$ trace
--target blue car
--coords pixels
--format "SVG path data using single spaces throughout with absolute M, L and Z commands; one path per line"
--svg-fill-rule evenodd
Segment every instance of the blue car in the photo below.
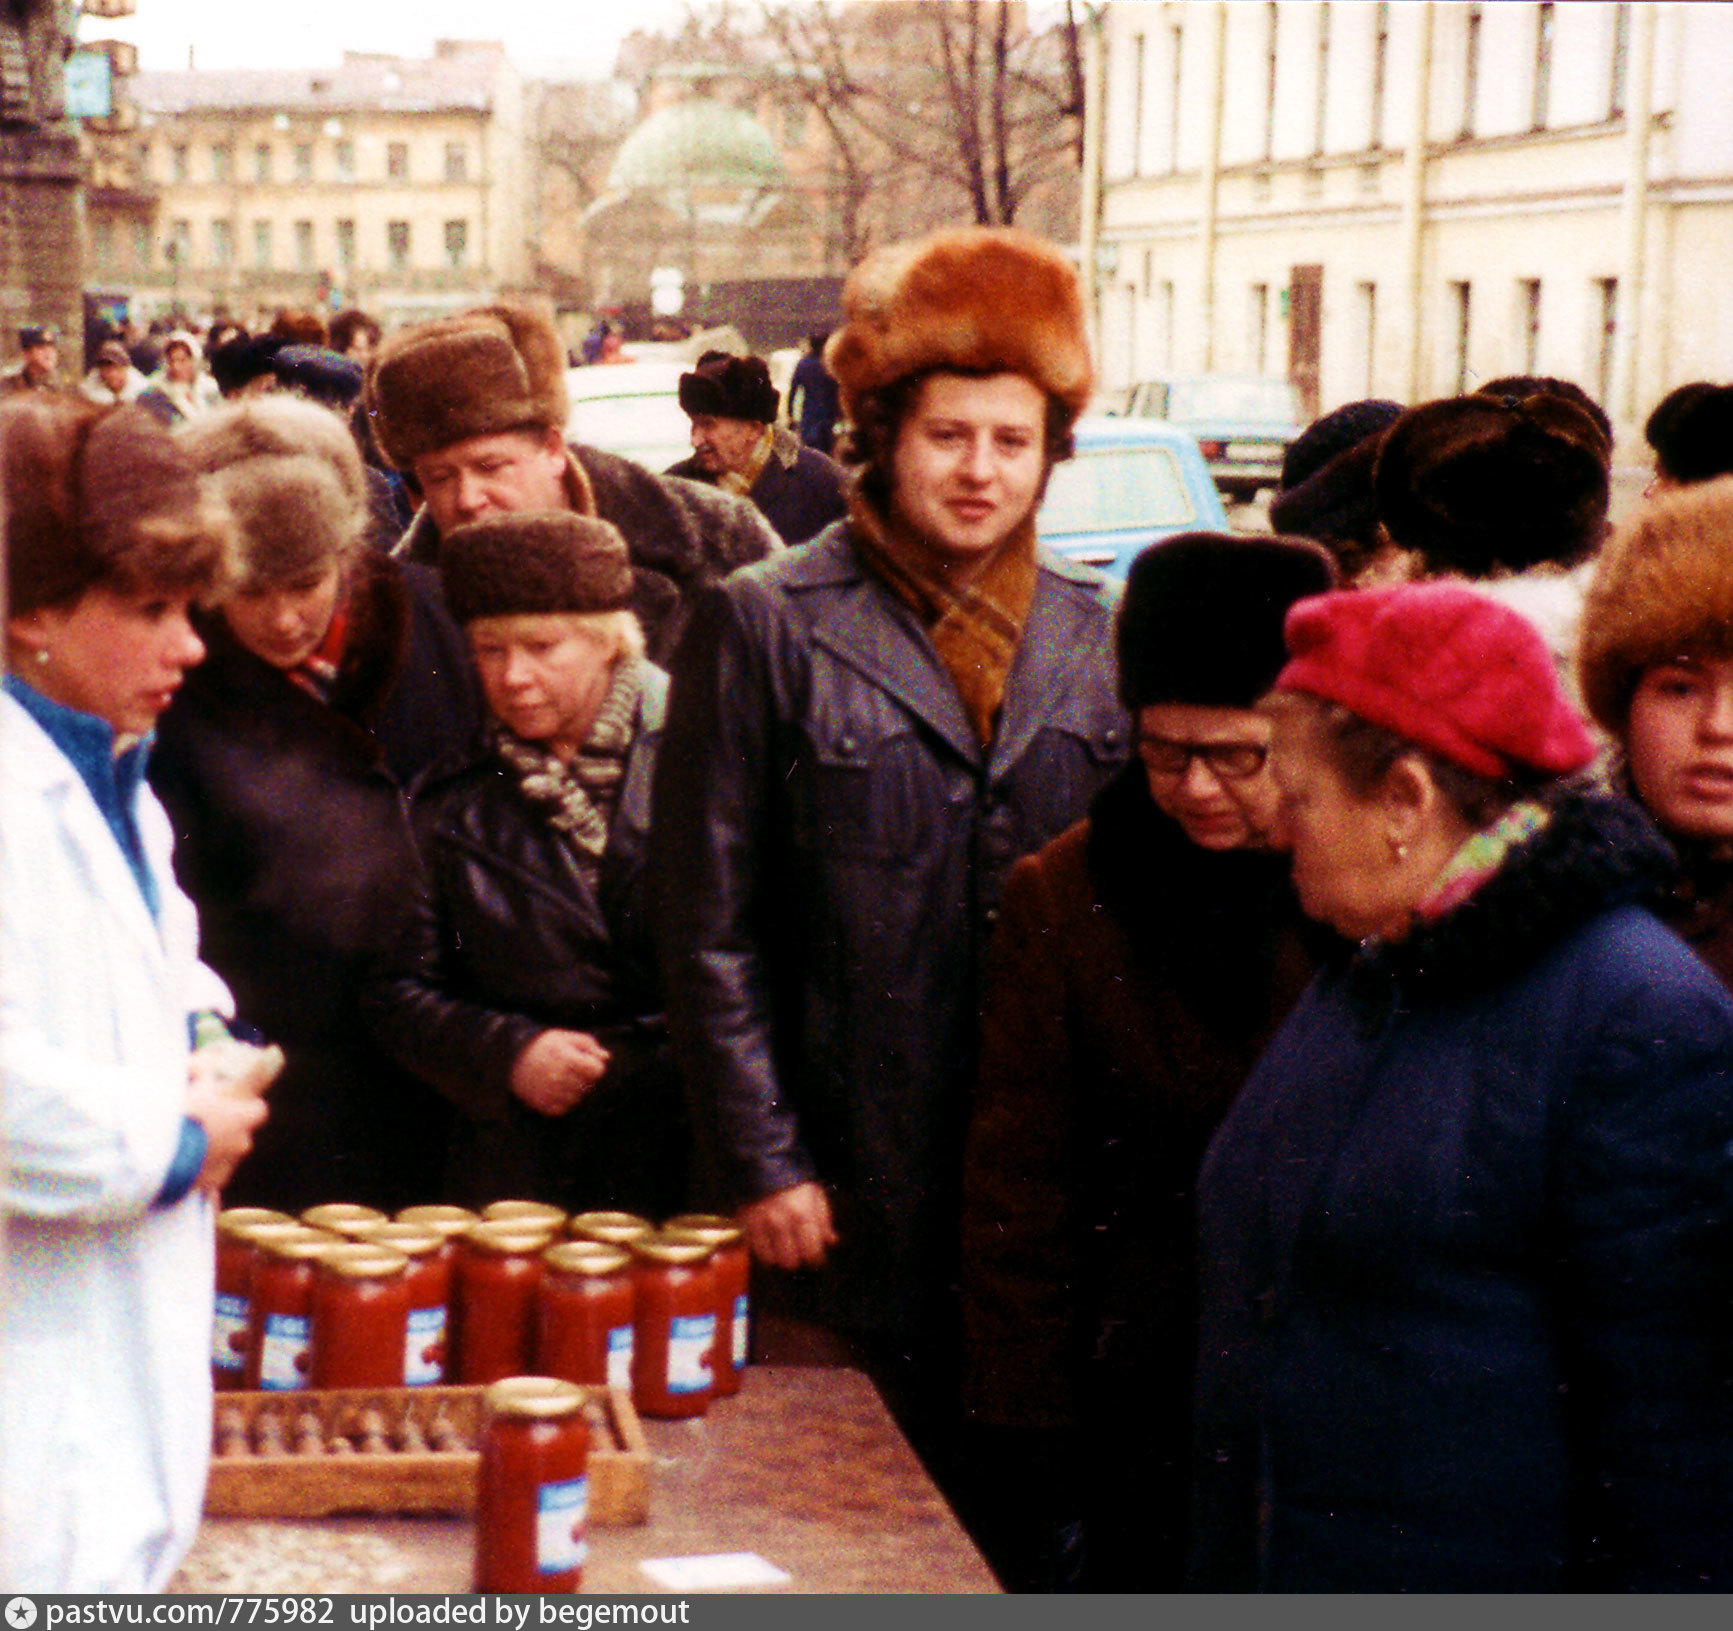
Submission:
M 1191 376 L 1168 376 L 1140 382 L 1132 388 L 1125 410 L 1127 417 L 1148 417 L 1181 427 L 1196 436 L 1213 479 L 1227 498 L 1246 502 L 1261 489 L 1278 487 L 1286 448 L 1303 432 L 1305 421 L 1297 388 L 1285 378 L 1212 374 Z
M 1041 542 L 1054 552 L 1092 566 L 1111 577 L 1123 579 L 1134 556 L 1151 543 L 1177 533 L 1197 530 L 1226 531 L 1230 523 L 1195 438 L 1183 430 L 1152 421 L 1086 416 L 1076 426 L 1076 457 L 1055 467 L 1036 524 Z

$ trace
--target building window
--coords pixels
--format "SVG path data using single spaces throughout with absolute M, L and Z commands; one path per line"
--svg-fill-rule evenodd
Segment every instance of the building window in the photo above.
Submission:
M 352 140 L 344 139 L 336 142 L 334 148 L 334 161 L 336 174 L 339 180 L 350 181 L 355 177 L 355 145 Z
M 1170 98 L 1169 115 L 1167 170 L 1171 173 L 1178 171 L 1181 123 L 1183 58 L 1184 37 L 1182 24 L 1174 24 L 1169 31 L 1169 94 Z
M 1250 286 L 1249 326 L 1250 330 L 1248 350 L 1254 370 L 1261 374 L 1267 369 L 1268 356 L 1269 288 L 1268 283 L 1256 283 Z
M 267 220 L 258 220 L 254 222 L 253 237 L 253 254 L 255 267 L 260 270 L 270 270 L 272 263 L 272 223 Z
M 165 244 L 165 257 L 175 270 L 187 268 L 191 259 L 191 226 L 188 220 L 178 219 L 172 222 L 168 238 Z
M 1277 53 L 1279 25 L 1279 10 L 1275 0 L 1270 0 L 1265 6 L 1266 27 L 1265 40 L 1264 113 L 1263 156 L 1266 161 L 1273 158 L 1276 115 Z
M 134 265 L 142 269 L 150 269 L 153 259 L 153 240 L 149 222 L 141 220 L 132 222 L 132 260 Z
M 171 180 L 176 183 L 184 183 L 188 177 L 188 147 L 184 144 L 176 144 L 170 147 L 170 166 Z
M 337 264 L 346 269 L 351 268 L 355 265 L 356 238 L 356 222 L 352 219 L 341 219 L 336 222 L 335 232 Z
M 1389 0 L 1379 0 L 1374 9 L 1374 50 L 1371 95 L 1369 146 L 1373 149 L 1381 148 L 1385 115 L 1388 69 L 1389 37 Z
M 1362 390 L 1368 399 L 1374 395 L 1376 347 L 1376 284 L 1370 280 L 1357 283 L 1357 294 L 1361 318 L 1361 341 L 1364 351 L 1364 364 Z
M 387 223 L 387 264 L 391 270 L 400 272 L 408 269 L 410 257 L 410 222 L 395 220 Z
M 1463 99 L 1459 134 L 1466 138 L 1475 132 L 1482 42 L 1482 6 L 1478 3 L 1470 3 L 1466 17 L 1465 63 Z
M 1628 61 L 1630 41 L 1631 6 L 1627 3 L 1618 3 L 1613 8 L 1609 71 L 1609 92 L 1608 119 L 1618 119 L 1625 114 L 1628 85 Z
M 444 241 L 446 264 L 450 269 L 460 269 L 468 265 L 468 223 L 464 220 L 449 220 L 444 223 Z
M 1161 283 L 1159 306 L 1161 329 L 1161 354 L 1159 366 L 1165 370 L 1173 366 L 1175 292 L 1174 283 L 1170 280 Z
M 1142 174 L 1142 165 L 1147 39 L 1146 34 L 1138 33 L 1132 39 L 1133 110 L 1132 127 L 1132 152 L 1131 175 L 1136 176 Z
M 1153 294 L 1154 253 L 1152 248 L 1146 247 L 1142 253 L 1142 295 L 1146 301 L 1152 298 Z
M 1541 312 L 1541 281 L 1537 279 L 1520 279 L 1519 284 L 1519 315 L 1524 373 L 1531 375 L 1538 373 L 1539 344 Z
M 1548 120 L 1555 18 L 1553 4 L 1545 0 L 1537 7 L 1534 57 L 1531 126 L 1537 130 L 1546 128 Z
M 444 176 L 447 183 L 462 183 L 468 180 L 468 149 L 466 144 L 461 142 L 447 142 L 444 151 Z
M 215 268 L 229 268 L 234 262 L 234 238 L 232 222 L 225 220 L 216 220 L 211 223 L 210 235 L 211 249 L 211 265 Z
M 1317 7 L 1317 37 L 1313 151 L 1321 155 L 1325 147 L 1329 81 L 1329 65 L 1332 17 L 1329 0 L 1319 0 Z
M 1469 356 L 1471 329 L 1471 284 L 1465 281 L 1451 283 L 1455 312 L 1455 356 L 1453 393 L 1460 395 L 1469 391 Z
M 302 271 L 312 270 L 314 266 L 314 228 L 311 220 L 299 220 L 294 223 L 294 248 L 296 269 Z
M 313 180 L 313 148 L 311 143 L 299 142 L 294 145 L 293 154 L 294 177 L 297 182 L 309 182 Z
M 93 224 L 92 235 L 93 258 L 98 266 L 107 269 L 113 266 L 115 258 L 115 245 L 114 222 L 109 219 L 100 219 Z
M 409 179 L 409 151 L 408 144 L 403 142 L 392 142 L 387 145 L 387 178 L 396 181 L 405 181 Z
M 272 149 L 268 143 L 257 143 L 254 148 L 254 180 L 258 183 L 269 183 L 272 178 Z
M 1609 402 L 1612 396 L 1614 354 L 1617 335 L 1617 316 L 1618 282 L 1616 278 L 1595 279 L 1599 297 L 1599 323 L 1598 354 L 1596 360 L 1597 400 L 1604 403 Z
M 233 147 L 227 144 L 213 145 L 211 152 L 211 181 L 216 184 L 227 184 L 232 180 L 233 164 Z

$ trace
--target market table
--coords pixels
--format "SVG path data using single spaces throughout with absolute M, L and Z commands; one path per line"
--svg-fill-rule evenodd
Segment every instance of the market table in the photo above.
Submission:
M 654 1457 L 648 1524 L 591 1528 L 585 1589 L 606 1594 L 662 1591 L 638 1566 L 642 1559 L 753 1552 L 792 1576 L 782 1590 L 805 1592 L 994 1592 L 994 1578 L 891 1420 L 871 1383 L 859 1372 L 830 1368 L 752 1367 L 739 1394 L 692 1421 L 643 1423 Z M 170 1591 L 455 1593 L 469 1590 L 474 1528 L 467 1518 L 348 1517 L 313 1520 L 207 1519 Z

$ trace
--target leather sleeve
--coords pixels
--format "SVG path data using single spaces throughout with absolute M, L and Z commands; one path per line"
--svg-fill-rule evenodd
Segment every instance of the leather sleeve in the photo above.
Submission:
M 737 583 L 710 589 L 698 602 L 673 664 L 669 711 L 653 788 L 650 862 L 670 1031 L 686 1083 L 700 1160 L 713 1165 L 728 1204 L 741 1205 L 819 1176 L 803 1140 L 791 1086 L 780 1077 L 776 1031 L 777 981 L 789 978 L 771 942 L 778 913 L 790 908 L 772 898 L 777 798 L 790 766 L 777 762 L 776 620 L 770 606 L 748 602 L 754 589 Z

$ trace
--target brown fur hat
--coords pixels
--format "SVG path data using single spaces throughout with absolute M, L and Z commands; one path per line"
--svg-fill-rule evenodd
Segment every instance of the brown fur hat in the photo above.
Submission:
M 485 617 L 527 614 L 604 612 L 629 608 L 635 582 L 624 538 L 611 523 L 567 510 L 496 514 L 454 529 L 441 540 L 439 567 L 450 612 L 461 625 Z
M 1586 601 L 1580 627 L 1578 663 L 1583 698 L 1595 719 L 1614 736 L 1624 734 L 1631 698 L 1644 670 L 1682 654 L 1704 657 L 1733 657 L 1733 475 L 1666 493 L 1650 502 L 1603 550 Z
M 369 516 L 364 470 L 353 438 L 337 415 L 314 403 L 282 393 L 235 402 L 190 423 L 176 437 L 188 456 L 228 506 L 236 521 L 240 579 L 244 588 L 269 588 L 292 582 L 334 561 L 346 568 L 362 548 Z
M 383 454 L 399 469 L 410 470 L 416 458 L 472 437 L 522 429 L 563 429 L 569 411 L 565 386 L 566 353 L 546 303 L 502 303 L 406 328 L 384 339 L 370 362 L 363 402 Z
M 75 398 L 30 396 L 14 399 L 0 410 L 0 464 L 3 468 L 8 616 L 20 617 L 45 607 L 71 604 L 98 583 L 124 592 L 147 588 L 204 594 L 223 581 L 229 568 L 231 520 L 217 496 L 202 490 L 196 471 L 171 434 L 146 411 L 133 407 L 104 408 Z
M 1543 563 L 1576 564 L 1598 547 L 1605 531 L 1610 444 L 1586 410 L 1556 394 L 1539 393 L 1520 399 L 1472 395 L 1433 401 L 1409 410 L 1388 429 L 1381 447 L 1373 483 L 1379 520 L 1396 545 L 1421 553 L 1427 572 L 1486 577 L 1502 569 L 1519 572 Z
M 857 421 L 859 400 L 918 373 L 942 367 L 970 373 L 1012 372 L 1022 375 L 1064 404 L 1074 420 L 1088 402 L 1094 386 L 1079 279 L 1069 261 L 1056 246 L 1017 228 L 950 229 L 872 253 L 849 273 L 842 298 L 847 324 L 832 335 L 824 350 L 826 367 L 837 380 L 846 414 Z

